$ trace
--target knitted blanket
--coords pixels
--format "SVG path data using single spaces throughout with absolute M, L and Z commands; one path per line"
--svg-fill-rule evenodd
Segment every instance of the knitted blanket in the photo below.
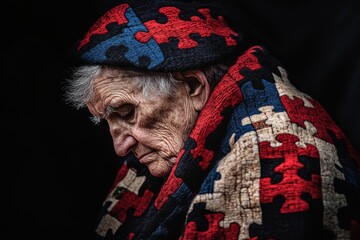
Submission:
M 288 80 L 286 70 L 260 46 L 254 46 L 239 56 L 214 89 L 196 124 L 177 158 L 176 164 L 167 178 L 155 178 L 133 156 L 127 159 L 119 171 L 107 198 L 104 202 L 96 232 L 98 239 L 300 239 L 359 239 L 360 217 L 360 156 L 353 148 L 344 134 L 317 101 L 293 87 Z

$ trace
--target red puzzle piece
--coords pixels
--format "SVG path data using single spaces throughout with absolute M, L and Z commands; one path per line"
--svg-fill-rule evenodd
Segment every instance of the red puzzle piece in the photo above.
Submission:
M 307 202 L 300 197 L 304 193 L 309 193 L 313 199 L 321 198 L 321 180 L 320 175 L 312 174 L 310 182 L 298 176 L 298 171 L 304 167 L 302 163 L 298 159 L 299 156 L 307 156 L 317 158 L 319 158 L 318 152 L 315 146 L 307 144 L 307 148 L 300 148 L 295 143 L 300 140 L 298 137 L 290 134 L 280 134 L 275 138 L 283 144 L 278 147 L 274 148 L 270 146 L 270 142 L 262 142 L 259 144 L 260 154 L 260 158 L 265 161 L 271 161 L 272 158 L 284 158 L 284 162 L 275 168 L 274 171 L 282 174 L 283 178 L 280 183 L 272 184 L 271 182 L 271 178 L 268 177 L 260 179 L 260 199 L 261 203 L 269 203 L 273 202 L 273 198 L 279 195 L 284 196 L 285 201 L 280 210 L 281 213 L 288 213 L 305 211 L 309 209 L 309 206 Z
M 310 98 L 308 99 L 314 107 L 305 107 L 303 100 L 295 96 L 293 100 L 289 97 L 285 95 L 281 97 L 281 101 L 285 108 L 291 121 L 304 128 L 305 128 L 304 121 L 307 121 L 314 125 L 317 130 L 317 132 L 314 136 L 327 142 L 332 143 L 334 142 L 328 132 L 328 130 L 332 131 L 335 135 L 337 139 L 344 140 L 347 144 L 348 149 L 352 157 L 357 160 L 357 163 L 360 169 L 360 162 L 358 161 L 359 157 L 359 153 L 355 150 L 349 140 L 331 117 L 319 103 L 313 99 Z
M 158 44 L 169 42 L 169 38 L 176 38 L 179 40 L 178 47 L 182 49 L 192 48 L 198 46 L 197 42 L 190 38 L 189 34 L 198 33 L 202 37 L 208 37 L 212 34 L 218 35 L 224 37 L 228 46 L 233 46 L 238 43 L 232 38 L 232 35 L 238 36 L 238 34 L 229 28 L 224 20 L 220 15 L 217 20 L 211 17 L 209 9 L 201 9 L 197 10 L 205 17 L 205 19 L 195 16 L 191 17 L 190 20 L 183 20 L 179 18 L 180 10 L 175 7 L 162 7 L 158 11 L 168 17 L 168 21 L 164 24 L 151 20 L 144 23 L 144 24 L 150 32 L 136 32 L 135 37 L 140 43 L 147 43 L 152 37 Z
M 127 190 L 126 189 L 121 198 L 112 209 L 111 208 L 110 214 L 116 218 L 121 222 L 124 223 L 126 219 L 127 213 L 127 212 L 130 208 L 134 208 L 135 210 L 133 216 L 139 216 L 143 214 L 146 209 L 147 209 L 154 194 L 149 190 L 147 189 L 141 197 L 130 191 Z
M 315 136 L 332 144 L 332 140 L 327 131 L 327 129 L 332 130 L 338 139 L 343 139 L 344 135 L 338 127 L 334 122 L 332 118 L 327 114 L 320 104 L 312 99 L 308 99 L 314 107 L 305 107 L 303 100 L 295 96 L 294 95 L 294 100 L 285 95 L 280 98 L 284 106 L 288 113 L 291 122 L 295 123 L 301 127 L 305 128 L 304 121 L 307 121 L 314 125 L 317 130 Z
M 224 219 L 224 214 L 222 213 L 214 213 L 212 214 L 206 214 L 205 217 L 208 223 L 208 227 L 207 231 L 200 232 L 197 229 L 196 223 L 192 221 L 190 222 L 186 225 L 186 229 L 183 236 L 180 238 L 181 240 L 192 239 L 220 239 L 218 240 L 225 239 L 238 239 L 239 232 L 240 230 L 240 226 L 236 223 L 231 223 L 229 227 L 230 228 L 222 228 L 219 223 Z

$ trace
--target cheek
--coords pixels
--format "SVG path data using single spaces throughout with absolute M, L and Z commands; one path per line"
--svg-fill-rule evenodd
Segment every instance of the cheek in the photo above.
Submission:
M 164 126 L 169 125 L 171 117 L 171 111 L 172 111 L 169 107 L 165 106 L 161 107 L 161 106 L 155 109 L 152 109 L 152 111 L 146 114 L 143 115 L 145 115 L 141 120 L 140 118 L 139 125 L 142 129 L 143 128 L 150 130 L 154 130 L 163 128 Z
M 158 141 L 162 143 L 163 148 L 166 146 L 167 149 L 172 149 L 172 151 L 179 151 L 190 132 L 192 128 L 195 121 L 194 113 L 190 111 L 186 104 L 176 105 L 177 103 L 168 104 L 172 101 L 168 101 L 168 102 L 157 107 L 148 112 L 143 118 L 139 120 L 139 127 L 143 128 L 152 133 L 151 135 L 153 140 Z
M 195 117 L 194 112 L 190 112 L 187 108 L 179 108 L 179 107 L 173 110 L 172 110 L 170 114 L 166 117 L 162 123 L 164 126 L 164 128 L 168 130 L 168 134 L 172 138 L 168 141 L 172 141 L 172 142 L 177 145 L 177 148 L 182 147 L 183 144 L 189 135 L 193 127 L 196 120 L 196 115 Z
M 151 130 L 152 129 L 163 129 L 169 127 L 179 129 L 177 128 L 181 128 L 185 114 L 186 116 L 187 114 L 184 106 L 175 101 L 171 98 L 166 99 L 161 99 L 159 104 L 155 106 L 151 105 L 144 108 L 149 110 L 145 113 L 141 115 L 145 116 L 139 121 L 139 126 L 143 128 Z

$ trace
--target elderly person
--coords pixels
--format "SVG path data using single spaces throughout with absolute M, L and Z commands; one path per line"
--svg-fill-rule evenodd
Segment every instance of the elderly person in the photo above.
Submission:
M 95 124 L 104 119 L 109 127 L 116 153 L 122 157 L 123 164 L 104 203 L 96 231 L 98 239 L 356 239 L 359 233 L 360 214 L 359 209 L 359 155 L 343 133 L 317 101 L 296 89 L 289 81 L 284 67 L 270 55 L 264 47 L 246 44 L 241 33 L 228 25 L 221 10 L 212 5 L 161 0 L 157 1 L 128 1 L 113 7 L 98 20 L 77 44 L 72 56 L 74 73 L 67 86 L 67 101 L 77 108 L 87 107 Z

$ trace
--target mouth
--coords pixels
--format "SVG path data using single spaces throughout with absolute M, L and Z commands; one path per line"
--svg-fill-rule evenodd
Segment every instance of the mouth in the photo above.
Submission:
M 156 151 L 152 151 L 139 155 L 140 156 L 136 156 L 141 164 L 143 164 L 149 166 L 153 163 L 158 161 L 162 162 L 166 162 L 169 165 L 174 166 L 177 158 L 175 157 L 162 158 Z
M 155 160 L 157 159 L 155 158 L 154 157 L 154 152 L 150 152 L 148 153 L 142 154 L 141 156 L 137 156 L 137 159 L 138 157 L 140 163 L 145 164 L 147 164 L 154 161 Z

